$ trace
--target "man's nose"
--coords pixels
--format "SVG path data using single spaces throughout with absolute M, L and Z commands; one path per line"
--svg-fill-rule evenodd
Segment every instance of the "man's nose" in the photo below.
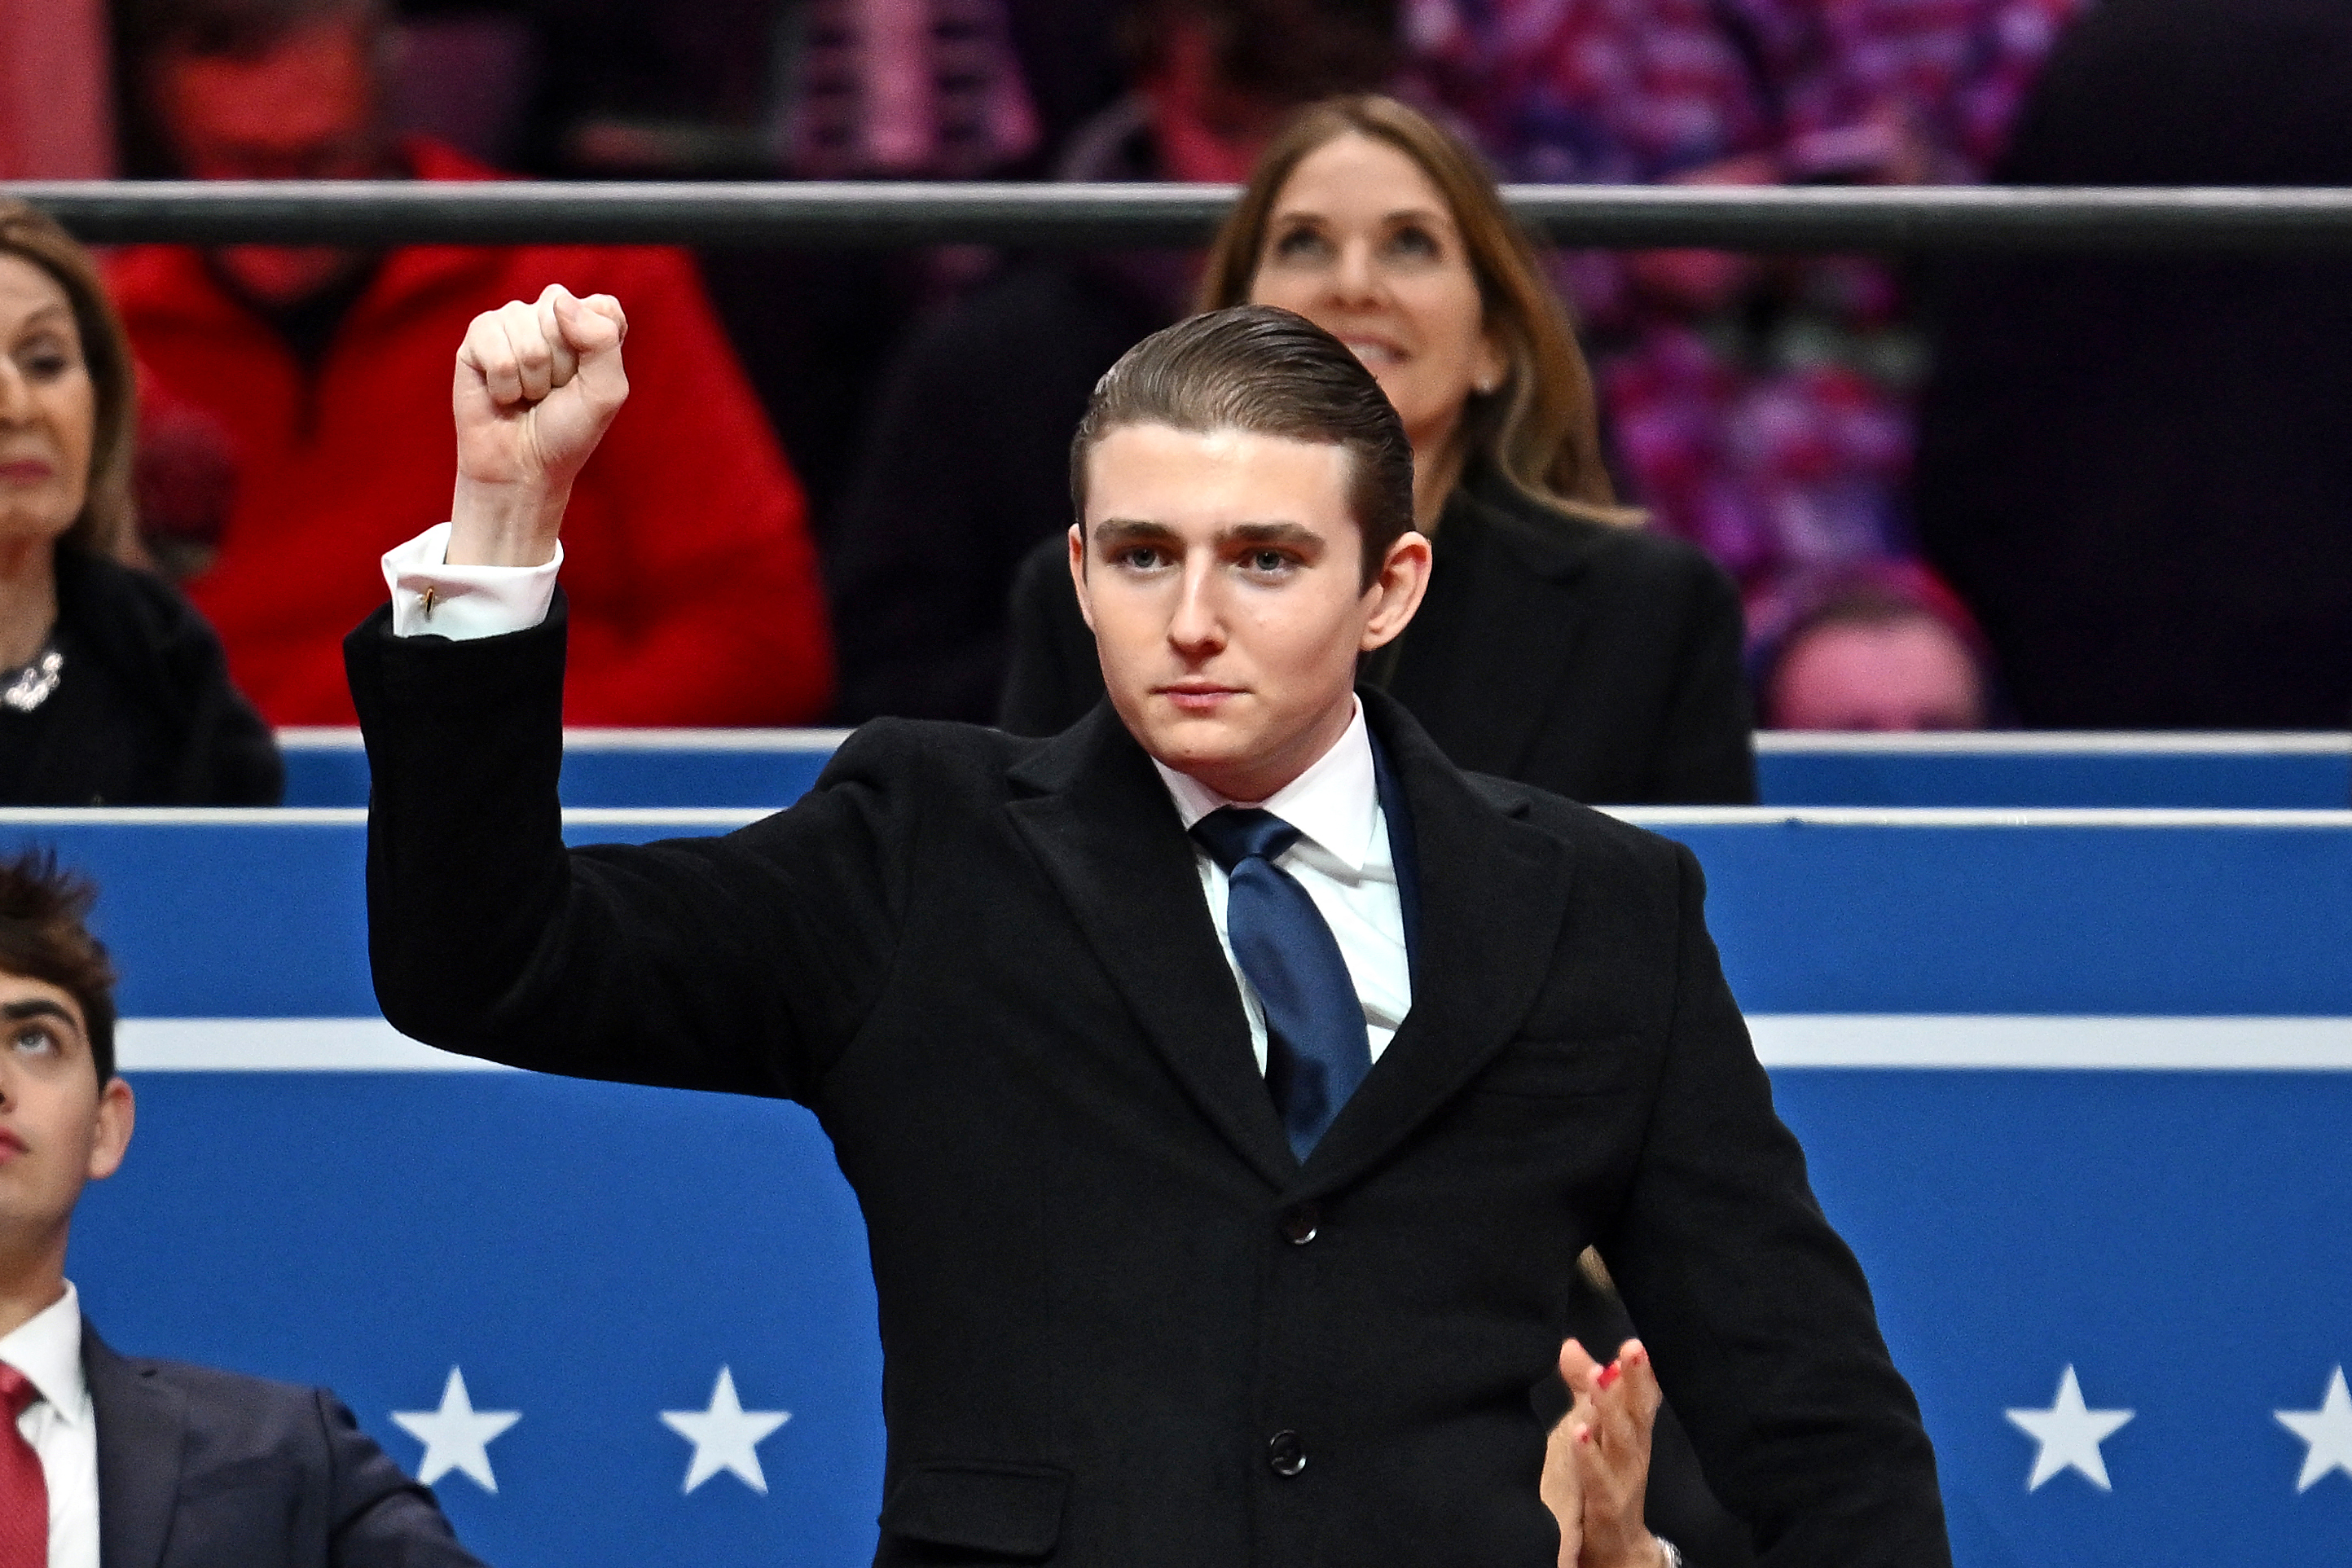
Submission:
M 1179 595 L 1168 630 L 1169 642 L 1180 648 L 1192 653 L 1213 652 L 1223 643 L 1223 609 L 1213 563 L 1188 561 L 1179 586 Z

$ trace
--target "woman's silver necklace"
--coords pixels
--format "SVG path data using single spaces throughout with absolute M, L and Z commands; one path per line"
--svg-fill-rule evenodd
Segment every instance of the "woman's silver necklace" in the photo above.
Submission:
M 31 662 L 18 669 L 0 689 L 0 703 L 19 713 L 30 714 L 41 706 L 59 685 L 64 661 L 62 653 L 52 644 L 46 644 Z

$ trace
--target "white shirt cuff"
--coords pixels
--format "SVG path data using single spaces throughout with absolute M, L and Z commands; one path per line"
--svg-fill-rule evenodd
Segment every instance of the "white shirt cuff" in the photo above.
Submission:
M 444 522 L 383 555 L 382 566 L 393 602 L 394 636 L 437 634 L 460 642 L 524 631 L 541 624 L 547 616 L 563 553 L 560 542 L 551 561 L 536 567 L 454 566 L 446 561 L 452 524 Z

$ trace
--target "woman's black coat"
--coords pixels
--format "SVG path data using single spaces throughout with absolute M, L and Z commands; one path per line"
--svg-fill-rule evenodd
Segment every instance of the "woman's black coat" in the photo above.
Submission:
M 1364 678 L 1398 698 L 1458 767 L 1531 784 L 1574 800 L 1604 804 L 1751 803 L 1757 799 L 1751 712 L 1740 661 L 1744 624 L 1737 589 L 1727 575 L 1696 548 L 1669 537 L 1564 515 L 1486 476 L 1455 490 L 1433 534 L 1435 564 L 1427 597 L 1394 652 L 1368 658 Z M 1000 719 L 1004 729 L 1032 737 L 1059 733 L 1103 696 L 1097 651 L 1068 581 L 1066 541 L 1057 535 L 1025 559 L 1013 589 L 1012 664 Z
M 53 642 L 65 659 L 59 685 L 30 715 L 0 708 L 0 805 L 272 805 L 283 796 L 284 768 L 270 729 L 231 685 L 221 643 L 214 632 L 177 591 L 153 575 L 66 546 L 56 550 L 57 624 Z

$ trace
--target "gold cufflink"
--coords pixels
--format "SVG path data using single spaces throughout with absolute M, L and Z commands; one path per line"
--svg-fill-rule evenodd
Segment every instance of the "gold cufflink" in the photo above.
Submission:
M 429 620 L 437 596 L 435 585 L 428 584 L 422 591 L 420 603 L 423 618 Z

